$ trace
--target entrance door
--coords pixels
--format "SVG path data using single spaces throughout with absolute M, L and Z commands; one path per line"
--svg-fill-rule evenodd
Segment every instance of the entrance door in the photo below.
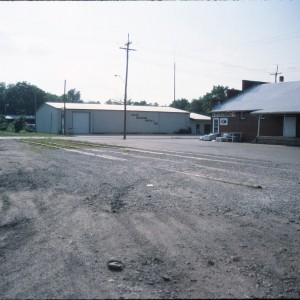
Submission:
M 213 133 L 218 134 L 219 132 L 219 118 L 213 118 Z
M 74 112 L 73 115 L 73 133 L 76 134 L 88 134 L 89 132 L 90 122 L 89 113 L 87 112 Z
M 284 125 L 283 136 L 286 137 L 296 137 L 296 117 L 286 117 L 285 115 L 284 120 Z

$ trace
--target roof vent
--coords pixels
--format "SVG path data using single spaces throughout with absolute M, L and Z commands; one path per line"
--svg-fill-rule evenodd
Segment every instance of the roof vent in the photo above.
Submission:
M 284 76 L 280 76 L 279 78 L 279 82 L 284 82 Z

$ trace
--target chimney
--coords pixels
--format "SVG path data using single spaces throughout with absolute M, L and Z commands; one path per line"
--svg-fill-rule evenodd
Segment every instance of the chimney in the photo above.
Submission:
M 254 86 L 256 86 L 261 84 L 265 84 L 268 82 L 254 81 L 246 80 L 242 80 L 242 91 L 244 91 Z
M 284 76 L 280 76 L 279 78 L 279 82 L 284 82 Z

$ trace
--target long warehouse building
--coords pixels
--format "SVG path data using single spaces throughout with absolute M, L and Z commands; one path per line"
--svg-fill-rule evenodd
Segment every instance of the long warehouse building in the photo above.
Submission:
M 63 132 L 65 127 L 67 134 L 100 134 L 104 133 L 113 134 L 118 134 L 123 132 L 124 128 L 124 105 L 110 105 L 79 103 L 65 103 L 66 118 L 64 119 L 64 103 L 45 102 L 36 112 L 36 132 L 53 133 L 57 134 Z M 204 124 L 199 124 L 204 122 L 206 126 L 210 123 L 210 117 L 203 116 L 202 120 L 198 120 L 198 126 L 193 119 L 191 123 L 190 112 L 169 107 L 147 106 L 134 106 L 128 105 L 126 109 L 127 110 L 126 119 L 126 129 L 127 133 L 151 133 L 170 134 L 178 132 L 182 130 L 187 130 L 194 125 L 204 129 Z M 67 123 L 64 126 L 64 121 Z

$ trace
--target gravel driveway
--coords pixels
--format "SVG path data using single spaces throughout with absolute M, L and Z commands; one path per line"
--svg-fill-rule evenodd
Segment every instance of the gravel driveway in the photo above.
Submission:
M 299 148 L 252 145 L 252 155 L 243 155 L 243 151 L 237 152 L 241 145 L 235 144 L 213 146 L 222 148 L 192 150 L 193 146 L 174 149 L 151 147 L 136 141 L 132 148 L 126 148 L 110 139 L 106 142 L 115 146 L 95 145 L 73 142 L 32 140 L 28 141 L 1 139 L 0 147 L 0 298 L 106 298 L 300 298 L 300 199 L 300 165 Z M 113 259 L 121 268 L 112 271 L 107 265 Z M 283 152 L 288 151 L 291 155 L 285 158 Z M 213 144 L 200 144 L 207 148 Z

